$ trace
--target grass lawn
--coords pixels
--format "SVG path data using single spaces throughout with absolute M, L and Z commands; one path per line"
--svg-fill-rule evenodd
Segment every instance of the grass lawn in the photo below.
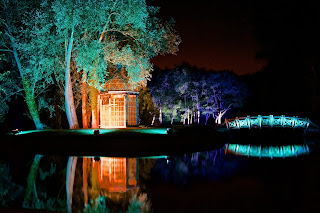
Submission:
M 113 129 L 100 129 L 100 135 L 95 135 L 92 129 L 64 130 L 49 129 L 47 130 L 41 130 L 23 131 L 16 135 L 9 133 L 1 135 L 1 150 L 7 153 L 16 154 L 21 154 L 25 153 L 32 154 L 71 155 L 84 156 L 134 157 L 161 155 L 179 154 L 191 152 L 211 150 L 222 147 L 226 141 L 225 135 L 207 126 L 196 126 L 184 127 L 178 126 L 173 128 L 173 134 L 167 134 L 167 128 L 139 128 Z

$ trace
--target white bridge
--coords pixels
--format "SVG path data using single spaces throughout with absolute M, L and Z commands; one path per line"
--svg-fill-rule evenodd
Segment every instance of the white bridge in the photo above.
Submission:
M 292 117 L 287 117 L 283 115 L 279 116 L 274 116 L 272 115 L 268 116 L 263 116 L 260 115 L 256 116 L 238 117 L 231 119 L 226 119 L 225 122 L 228 129 L 237 129 L 246 128 L 248 129 L 253 128 L 274 127 L 298 128 L 302 128 L 306 129 L 308 128 L 310 124 L 310 120 L 307 118 L 300 118 L 296 116 Z

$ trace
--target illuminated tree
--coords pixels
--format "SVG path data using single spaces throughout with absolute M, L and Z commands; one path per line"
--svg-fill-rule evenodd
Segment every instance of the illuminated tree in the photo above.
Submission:
M 76 61 L 79 71 L 83 71 L 83 81 L 97 89 L 101 89 L 101 85 L 107 76 L 106 67 L 111 64 L 119 65 L 125 68 L 130 78 L 130 83 L 138 84 L 145 84 L 146 80 L 150 77 L 149 73 L 152 69 L 151 58 L 159 54 L 175 53 L 180 42 L 180 38 L 176 34 L 173 21 L 165 23 L 154 16 L 157 12 L 158 8 L 147 6 L 144 0 L 128 1 L 108 1 L 104 0 L 84 1 L 79 1 L 63 0 L 65 1 L 42 2 L 42 9 L 34 12 L 34 16 L 42 13 L 50 15 L 52 28 L 48 30 L 49 34 L 47 36 L 52 38 L 51 42 L 47 44 L 46 48 L 58 49 L 62 50 L 57 55 L 61 65 L 54 68 L 60 76 L 64 76 L 65 86 L 65 103 L 66 113 L 70 128 L 78 128 L 78 123 L 75 111 L 70 74 L 70 65 L 72 60 Z M 48 24 L 42 21 L 43 26 Z M 60 48 L 65 46 L 65 50 Z M 83 96 L 83 101 L 87 98 Z
M 205 77 L 207 76 L 206 75 L 200 72 L 195 72 L 197 73 L 191 73 L 191 89 L 190 93 L 192 100 L 193 105 L 195 106 L 196 112 L 196 117 L 195 115 L 196 122 L 197 124 L 201 124 L 200 123 L 201 110 L 204 103 L 204 97 L 206 94 L 206 87 L 208 86 Z
M 150 93 L 156 106 L 158 107 L 159 111 L 159 121 L 161 125 L 163 121 L 162 113 L 163 115 L 163 110 L 165 99 L 166 98 L 164 92 L 163 94 L 164 86 L 162 83 L 164 75 L 165 74 L 158 73 L 157 75 L 153 75 L 152 82 L 151 81 L 152 85 L 150 87 Z
M 41 55 L 42 53 L 37 50 L 30 52 L 30 48 L 34 48 L 33 44 L 25 45 L 30 38 L 29 34 L 23 30 L 24 23 L 21 22 L 21 18 L 33 5 L 26 1 L 21 1 L 15 0 L 11 1 L 7 0 L 1 0 L 1 14 L 0 23 L 3 29 L 0 34 L 1 38 L 0 39 L 1 52 L 4 52 L 8 57 L 12 57 L 13 64 L 19 75 L 10 76 L 6 74 L 2 75 L 0 81 L 3 81 L 5 76 L 8 80 L 17 82 L 17 79 L 20 79 L 24 93 L 24 97 L 30 114 L 37 129 L 41 129 L 45 127 L 40 120 L 36 100 L 37 96 L 45 91 L 48 86 L 52 83 L 51 72 L 44 72 L 43 66 L 47 66 L 49 63 L 45 61 L 37 60 L 36 54 Z M 7 99 L 13 94 L 15 94 L 21 90 L 14 87 L 5 87 L 10 90 L 5 92 L 5 99 Z M 4 107 L 1 112 L 8 110 Z
M 189 71 L 186 69 L 184 69 L 180 70 L 178 69 L 174 72 L 176 72 L 177 82 L 175 85 L 175 92 L 177 92 L 179 96 L 183 98 L 184 110 L 185 108 L 184 113 L 183 123 L 184 125 L 187 118 L 188 123 L 186 124 L 189 124 L 189 115 L 190 111 L 189 106 L 187 103 L 187 100 L 190 99 L 190 93 L 191 81 L 191 77 Z
M 20 87 L 18 79 L 14 77 L 14 71 L 4 71 L 6 72 L 0 73 L 0 122 L 4 121 L 6 115 L 9 109 L 9 105 L 8 105 L 12 96 L 19 93 L 24 90 Z
M 247 87 L 238 78 L 234 73 L 227 71 L 223 71 L 221 72 L 211 73 L 207 80 L 207 86 L 208 84 L 207 91 L 208 89 L 207 97 L 207 101 L 208 105 L 207 106 L 211 111 L 214 116 L 216 124 L 221 124 L 221 119 L 226 113 L 226 112 L 232 108 L 236 108 L 241 107 L 245 99 L 248 95 Z
M 188 68 L 178 69 L 165 71 L 155 74 L 155 78 L 153 78 L 150 86 L 151 94 L 159 109 L 163 111 L 169 111 L 169 116 L 172 124 L 175 113 L 182 114 L 184 112 L 183 121 L 188 118 L 187 123 L 189 124 L 194 122 L 199 124 L 201 114 L 206 116 L 206 124 L 211 114 L 214 118 L 216 123 L 221 124 L 221 118 L 232 108 L 240 108 L 248 94 L 247 88 L 239 79 L 236 75 L 228 71 L 214 72 L 204 73 L 200 71 L 191 72 Z
M 162 119 L 162 114 L 168 115 L 170 120 L 171 125 L 173 123 L 174 115 L 176 115 L 178 106 L 179 99 L 179 95 L 176 91 L 176 85 L 178 81 L 179 77 L 179 73 L 174 70 L 167 70 L 169 71 L 165 71 L 157 73 L 156 73 L 152 80 L 150 87 L 151 94 L 155 103 L 159 109 L 160 113 L 159 118 L 160 123 L 162 123 L 163 117 Z

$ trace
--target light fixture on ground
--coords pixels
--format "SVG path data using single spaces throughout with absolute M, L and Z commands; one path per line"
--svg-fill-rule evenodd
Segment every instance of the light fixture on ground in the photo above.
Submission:
M 19 130 L 17 129 L 13 130 L 12 131 L 13 135 L 15 135 L 19 134 Z
M 93 130 L 94 135 L 99 135 L 100 134 L 100 130 L 98 128 L 97 130 Z

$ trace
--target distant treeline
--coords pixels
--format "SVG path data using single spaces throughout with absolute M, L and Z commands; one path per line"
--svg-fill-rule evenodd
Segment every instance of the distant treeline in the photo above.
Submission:
M 243 104 L 248 95 L 247 85 L 240 81 L 239 77 L 232 72 L 228 71 L 197 71 L 187 68 L 181 67 L 175 69 L 162 71 L 158 70 L 152 73 L 152 78 L 148 85 L 149 90 L 147 91 L 141 91 L 140 104 L 140 116 L 142 120 L 151 115 L 152 119 L 145 120 L 141 123 L 148 123 L 153 124 L 158 121 L 160 124 L 164 123 L 201 124 L 216 123 L 220 124 L 222 121 L 222 117 L 226 116 L 231 109 L 239 109 Z M 149 106 L 153 104 L 146 105 L 148 91 L 152 96 L 154 107 Z

